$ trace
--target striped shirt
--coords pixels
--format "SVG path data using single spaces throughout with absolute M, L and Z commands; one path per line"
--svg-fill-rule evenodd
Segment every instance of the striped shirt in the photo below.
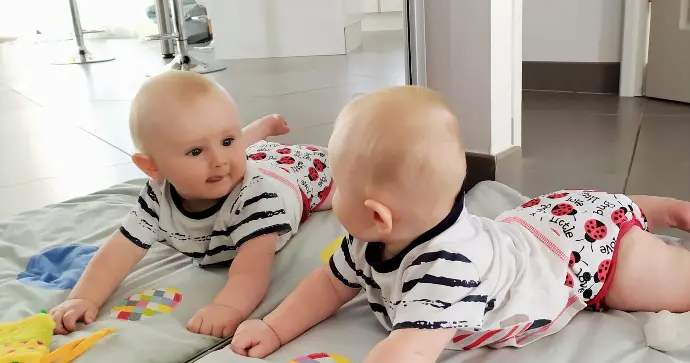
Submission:
M 463 195 L 459 195 L 449 215 L 435 227 L 418 237 L 397 255 L 387 260 L 382 260 L 384 248 L 382 243 L 369 243 L 347 236 L 329 262 L 332 273 L 346 286 L 364 289 L 371 308 L 379 321 L 389 331 L 399 329 L 457 329 L 456 335 L 448 345 L 447 349 L 470 349 L 487 345 L 492 347 L 521 346 L 559 330 L 584 306 L 565 284 L 567 261 L 563 261 L 542 241 L 519 224 L 500 222 L 472 215 L 464 209 Z M 557 240 L 553 245 L 569 251 L 565 240 Z
M 182 207 L 182 200 L 172 185 L 166 181 L 162 183 L 151 180 L 146 184 L 139 196 L 136 206 L 125 218 L 120 228 L 121 233 L 137 246 L 147 249 L 157 242 L 169 245 L 185 255 L 191 257 L 198 265 L 207 265 L 232 261 L 241 245 L 258 237 L 272 233 L 279 235 L 276 251 L 282 248 L 292 235 L 297 232 L 302 210 L 302 197 L 295 177 L 278 167 L 272 162 L 249 160 L 243 181 L 227 196 L 221 199 L 212 207 L 201 212 L 187 212 Z

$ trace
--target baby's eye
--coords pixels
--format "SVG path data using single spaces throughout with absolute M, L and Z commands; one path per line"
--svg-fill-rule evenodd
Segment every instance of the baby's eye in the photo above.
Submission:
M 198 148 L 197 148 L 190 150 L 187 154 L 187 155 L 192 156 L 197 156 L 201 154 L 202 150 Z
M 222 143 L 223 146 L 230 146 L 234 140 L 233 138 L 227 138 L 223 140 Z

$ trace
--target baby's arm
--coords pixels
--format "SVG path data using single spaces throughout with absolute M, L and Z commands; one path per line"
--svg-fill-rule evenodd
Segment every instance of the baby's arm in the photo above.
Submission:
M 332 315 L 343 305 L 355 297 L 360 289 L 348 287 L 338 280 L 326 265 L 322 265 L 305 278 L 295 290 L 272 312 L 261 321 L 256 320 L 244 322 L 238 329 L 233 339 L 231 347 L 235 353 L 251 357 L 262 358 L 270 354 L 277 349 Z
M 457 332 L 457 329 L 438 329 L 434 330 L 422 329 L 402 329 L 394 331 L 385 339 L 376 345 L 374 349 L 368 354 L 364 362 L 367 363 L 431 363 L 436 361 L 444 349 L 447 344 L 454 336 Z
M 134 244 L 119 231 L 112 235 L 96 253 L 87 266 L 84 272 L 65 302 L 50 311 L 56 323 L 55 332 L 59 334 L 65 334 L 76 330 L 76 322 L 82 319 L 88 324 L 94 321 L 98 311 L 128 274 L 131 270 L 145 255 L 147 250 Z
M 326 265 L 322 265 L 309 275 L 297 288 L 293 293 L 289 295 L 279 307 L 264 318 L 263 320 L 276 334 L 280 341 L 281 345 L 286 344 L 309 329 L 332 315 L 341 307 L 356 296 L 359 290 L 345 286 L 337 279 Z
M 188 323 L 188 328 L 191 332 L 224 338 L 232 334 L 240 323 L 250 315 L 252 311 L 256 308 L 264 297 L 269 287 L 271 270 L 273 264 L 278 236 L 275 232 L 251 240 L 245 243 L 239 248 L 238 252 L 229 269 L 229 276 L 226 285 L 217 295 L 211 304 L 200 310 Z
M 88 324 L 94 321 L 100 308 L 137 263 L 143 258 L 153 242 L 157 241 L 160 206 L 160 185 L 154 181 L 149 181 L 142 190 L 134 208 L 126 217 L 118 231 L 113 234 L 96 253 L 65 302 L 53 308 L 50 312 L 56 322 L 55 333 L 64 334 L 76 330 L 76 321 L 83 320 Z

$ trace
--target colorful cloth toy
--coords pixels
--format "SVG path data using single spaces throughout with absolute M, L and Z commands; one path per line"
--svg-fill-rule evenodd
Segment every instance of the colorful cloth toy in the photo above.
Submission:
M 290 361 L 289 363 L 318 363 L 322 362 L 325 363 L 329 362 L 338 363 L 351 363 L 350 360 L 340 355 L 331 353 L 313 353 L 308 355 L 297 357 Z
M 85 338 L 75 340 L 51 352 L 49 349 L 55 325 L 53 318 L 43 312 L 17 322 L 0 324 L 0 363 L 67 363 L 72 361 L 91 347 L 99 340 L 115 331 L 115 329 L 103 329 Z

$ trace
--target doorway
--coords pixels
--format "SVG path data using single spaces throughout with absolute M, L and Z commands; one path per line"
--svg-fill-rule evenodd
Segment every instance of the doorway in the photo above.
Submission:
M 660 1 L 638 0 L 625 0 L 623 51 L 622 55 L 620 95 L 624 97 L 644 96 L 677 102 L 690 103 L 690 76 L 685 69 L 690 62 L 690 26 L 690 0 L 668 0 Z

